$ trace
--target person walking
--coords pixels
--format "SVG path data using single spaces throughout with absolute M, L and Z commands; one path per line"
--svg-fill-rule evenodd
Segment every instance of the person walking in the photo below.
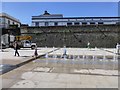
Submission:
M 34 56 L 37 57 L 38 56 L 37 47 L 36 45 L 35 50 Z
M 118 54 L 119 56 L 120 52 L 120 44 L 118 43 L 117 42 L 116 49 L 116 54 Z
M 18 52 L 19 46 L 17 41 L 15 41 L 14 45 L 15 53 L 15 57 L 17 53 L 18 56 L 20 56 Z

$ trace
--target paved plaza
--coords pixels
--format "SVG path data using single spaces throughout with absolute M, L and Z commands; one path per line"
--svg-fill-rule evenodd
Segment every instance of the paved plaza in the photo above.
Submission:
M 18 57 L 16 56 L 15 58 L 14 53 L 15 52 L 14 49 L 10 48 L 9 48 L 7 49 L 6 49 L 2 52 L 0 52 L 1 54 L 0 53 L 1 57 L 0 63 L 1 62 L 3 64 L 9 64 L 16 65 L 20 63 L 24 62 L 32 58 L 33 58 L 35 50 L 31 50 L 30 48 L 22 49 L 18 50 L 19 54 L 20 52 L 20 57 Z M 38 55 L 42 55 L 53 50 L 54 49 L 55 51 L 56 48 L 38 48 Z
M 66 50 L 68 55 L 103 55 L 101 56 L 105 55 L 109 55 L 107 56 L 112 55 L 116 55 L 115 52 L 116 54 L 116 49 L 114 48 L 108 49 L 100 48 L 102 49 L 98 48 L 89 48 L 91 49 L 87 48 L 67 48 Z M 50 54 L 61 54 L 59 55 L 63 54 L 64 50 L 64 48 L 62 48 Z
M 3 88 L 118 88 L 118 71 L 117 69 L 113 70 L 95 69 L 81 69 L 79 68 L 80 64 L 77 68 L 77 65 L 73 64 L 72 65 L 68 64 L 49 63 L 43 62 L 40 61 L 49 60 L 49 58 L 37 58 L 37 59 L 26 64 L 13 70 L 2 75 L 0 77 L 2 81 L 1 84 Z M 16 65 L 25 62 L 30 59 L 33 58 L 34 52 L 34 50 L 27 49 L 23 49 L 19 50 L 20 54 L 20 57 L 15 57 L 14 54 L 14 50 L 9 48 L 10 49 L 4 49 L 4 52 L 0 52 L 1 58 L 1 64 L 5 64 Z M 119 57 L 120 56 L 116 55 L 116 50 L 113 48 L 109 49 L 105 49 L 91 48 L 92 49 L 84 48 L 66 48 L 66 51 L 67 55 L 80 55 L 85 56 L 83 55 L 94 56 L 115 56 Z M 56 48 L 52 47 L 54 48 L 38 48 L 38 54 L 41 55 L 47 54 L 48 52 L 52 52 L 47 55 L 63 55 L 64 51 L 64 48 Z

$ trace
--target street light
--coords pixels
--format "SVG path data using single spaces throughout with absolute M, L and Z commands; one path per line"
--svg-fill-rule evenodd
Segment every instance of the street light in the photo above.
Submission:
M 3 52 L 2 47 L 3 39 L 2 38 L 2 34 L 1 37 L 1 52 Z
M 8 46 L 10 46 L 10 30 L 8 30 Z
M 0 37 L 1 43 L 0 41 L 1 44 L 1 48 L 0 46 L 1 49 L 1 53 L 3 51 L 2 48 L 3 40 L 2 31 L 2 27 L 0 30 Z

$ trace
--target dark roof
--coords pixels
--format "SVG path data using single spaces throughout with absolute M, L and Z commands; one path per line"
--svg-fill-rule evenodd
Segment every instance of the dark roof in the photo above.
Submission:
M 118 19 L 116 18 L 120 19 L 120 17 L 69 17 L 57 18 L 40 18 L 37 16 L 32 16 L 32 20 L 37 19 Z
M 43 15 L 50 15 L 50 12 L 49 14 L 46 10 Z

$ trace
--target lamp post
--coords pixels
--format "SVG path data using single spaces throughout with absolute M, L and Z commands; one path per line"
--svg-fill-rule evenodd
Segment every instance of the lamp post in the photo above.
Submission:
M 0 40 L 1 48 L 0 46 L 1 49 L 1 53 L 3 50 L 2 51 L 3 46 L 2 48 L 3 40 L 3 38 L 2 33 L 3 29 L 1 27 L 0 32 L 0 38 L 1 42 Z
M 10 30 L 8 30 L 8 48 L 10 45 Z
M 2 34 L 1 36 L 1 52 L 3 52 L 2 47 L 2 46 L 3 40 L 2 42 L 3 38 L 2 40 Z

